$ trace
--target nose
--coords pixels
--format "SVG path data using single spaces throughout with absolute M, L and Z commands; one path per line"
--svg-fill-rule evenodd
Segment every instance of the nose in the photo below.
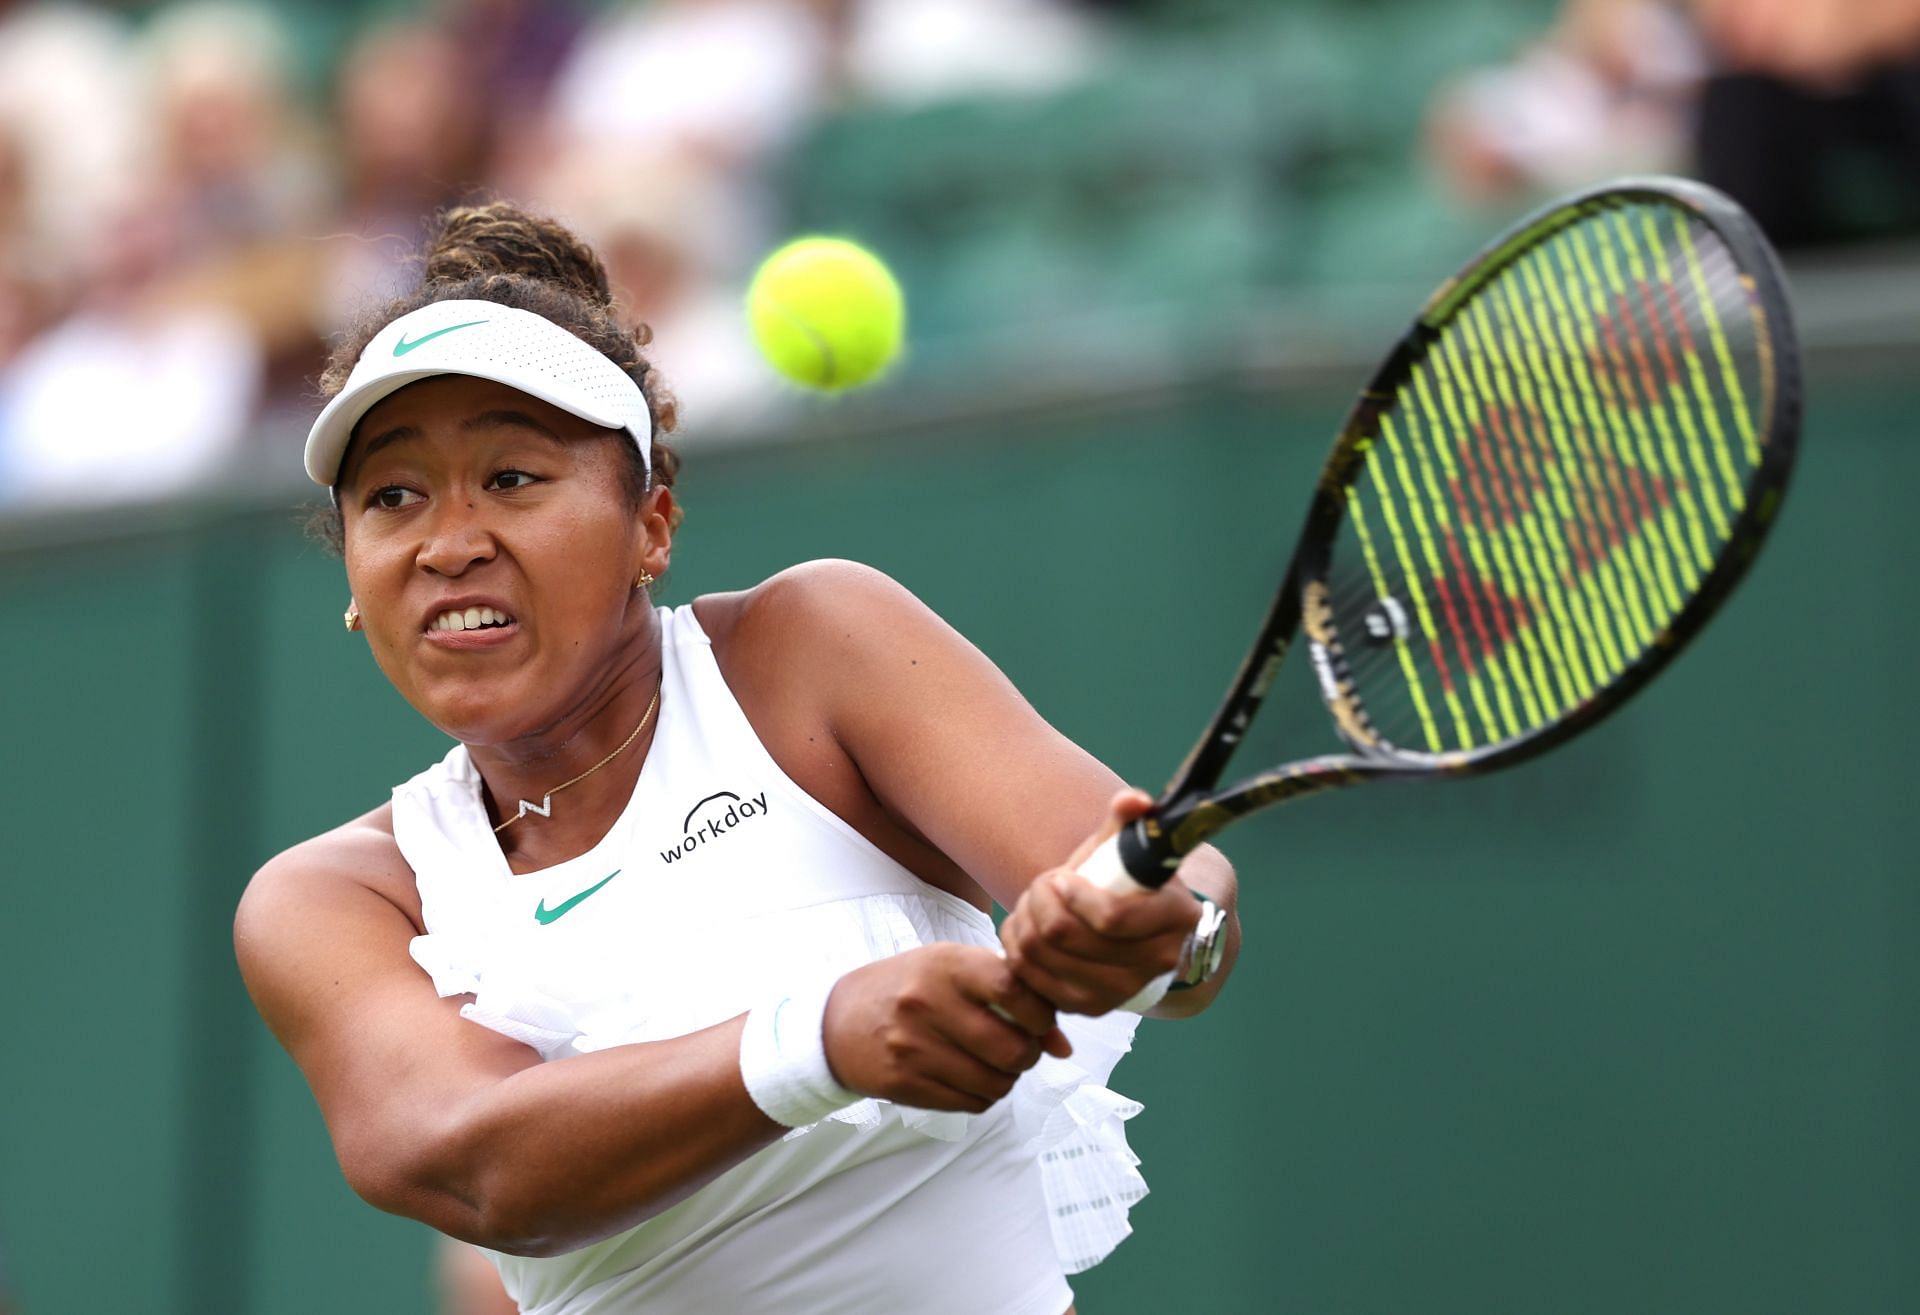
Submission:
M 417 565 L 430 573 L 447 577 L 457 577 L 473 566 L 492 559 L 496 555 L 497 545 L 477 508 L 463 498 L 442 498 L 433 510 L 417 553 Z

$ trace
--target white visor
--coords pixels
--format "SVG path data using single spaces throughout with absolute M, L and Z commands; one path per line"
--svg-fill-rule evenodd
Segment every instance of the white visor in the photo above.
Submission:
M 629 432 L 650 475 L 651 417 L 640 387 L 614 362 L 570 332 L 538 314 L 484 300 L 448 300 L 424 306 L 385 325 L 366 346 L 341 392 L 326 405 L 311 427 L 305 449 L 305 470 L 313 481 L 329 488 L 337 482 L 340 466 L 356 425 L 370 408 L 409 383 L 434 376 L 456 374 L 497 381 L 600 426 Z

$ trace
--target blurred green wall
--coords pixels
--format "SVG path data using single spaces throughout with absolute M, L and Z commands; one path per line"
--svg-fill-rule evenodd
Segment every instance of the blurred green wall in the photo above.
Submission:
M 1800 480 L 1755 575 L 1704 639 L 1626 713 L 1551 759 L 1485 783 L 1358 791 L 1300 804 L 1228 838 L 1246 880 L 1247 953 L 1229 997 L 1202 1021 L 1149 1025 L 1116 1083 L 1148 1104 L 1131 1129 L 1155 1193 L 1135 1211 L 1136 1237 L 1078 1286 L 1084 1315 L 1195 1309 L 1343 1314 L 1897 1311 L 1920 1308 L 1916 927 L 1905 751 L 1917 721 L 1905 669 L 1920 646 L 1903 494 L 1920 483 L 1913 380 L 1845 379 L 1816 390 Z M 0 552 L 0 787 L 7 910 L 0 917 L 0 996 L 10 1026 L 0 1066 L 0 1225 L 27 1313 L 385 1314 L 428 1310 L 426 1231 L 364 1207 L 342 1186 L 312 1099 L 246 1005 L 227 945 L 230 911 L 249 872 L 275 850 L 371 806 L 445 747 L 388 689 L 338 619 L 346 598 L 339 565 L 300 537 L 292 509 L 199 508 L 127 537 L 21 535 Z M 689 443 L 683 535 L 667 598 L 740 586 L 801 557 L 849 555 L 889 569 L 982 645 L 1055 723 L 1142 784 L 1163 780 L 1229 675 L 1286 548 L 1343 399 L 1208 387 L 1111 410 L 921 425 L 908 436 L 708 453 Z M 1269 717 L 1301 752 L 1325 745 L 1324 719 L 1301 680 Z

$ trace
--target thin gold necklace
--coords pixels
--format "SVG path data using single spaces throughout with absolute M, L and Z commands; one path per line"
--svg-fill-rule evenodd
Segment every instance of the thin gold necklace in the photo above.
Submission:
M 496 835 L 531 813 L 550 818 L 552 811 L 552 799 L 554 795 L 582 781 L 607 765 L 634 743 L 653 717 L 660 699 L 660 692 L 657 686 L 653 698 L 639 723 L 623 742 L 599 762 L 573 778 L 546 791 L 541 804 L 536 805 L 525 799 L 520 799 L 517 813 L 493 828 Z

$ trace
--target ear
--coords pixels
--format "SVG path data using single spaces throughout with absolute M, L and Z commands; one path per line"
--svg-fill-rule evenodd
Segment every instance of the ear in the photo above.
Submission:
M 638 513 L 641 536 L 641 554 L 633 574 L 637 577 L 642 569 L 656 577 L 664 576 L 670 566 L 672 546 L 673 526 L 677 518 L 677 505 L 669 488 L 661 486 L 649 491 Z

